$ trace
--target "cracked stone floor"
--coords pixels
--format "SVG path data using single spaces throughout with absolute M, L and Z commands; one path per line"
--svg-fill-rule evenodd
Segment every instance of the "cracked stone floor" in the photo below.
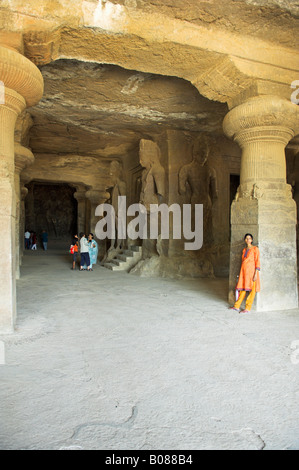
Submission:
M 5 364 L 0 366 L 0 449 L 17 449 L 191 450 L 198 449 L 299 449 L 299 364 L 293 359 L 292 342 L 299 340 L 299 310 L 256 313 L 244 317 L 227 310 L 227 279 L 176 280 L 140 278 L 132 275 L 110 271 L 97 265 L 92 273 L 69 270 L 71 262 L 67 251 L 53 250 L 45 253 L 39 250 L 25 254 L 20 279 L 17 283 L 18 317 L 16 333 L 0 337 L 5 347 Z

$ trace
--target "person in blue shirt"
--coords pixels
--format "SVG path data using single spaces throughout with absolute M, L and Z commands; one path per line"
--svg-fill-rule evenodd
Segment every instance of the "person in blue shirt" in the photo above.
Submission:
M 96 241 L 95 242 L 93 233 L 90 233 L 88 237 L 89 248 L 90 264 L 90 270 L 92 270 L 92 265 L 96 264 L 97 263 L 98 251 L 98 245 Z
M 42 242 L 44 251 L 47 251 L 48 239 L 48 234 L 44 229 L 42 232 Z

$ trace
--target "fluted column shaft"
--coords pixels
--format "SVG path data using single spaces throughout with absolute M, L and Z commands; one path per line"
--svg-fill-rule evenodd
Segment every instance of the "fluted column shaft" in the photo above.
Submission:
M 15 236 L 16 214 L 16 202 L 14 182 L 14 128 L 17 116 L 26 106 L 24 98 L 15 91 L 5 88 L 5 104 L 0 104 L 0 229 L 1 233 L 0 240 L 1 265 L 0 274 L 0 332 L 5 333 L 13 331 L 16 316 L 16 300 L 15 267 Z
M 230 302 L 233 303 L 233 293 L 240 267 L 241 253 L 244 244 L 243 240 L 245 233 L 252 233 L 255 242 L 259 245 L 261 257 L 261 291 L 257 296 L 254 308 L 260 311 L 297 308 L 298 304 L 297 282 L 296 219 L 296 205 L 291 193 L 291 188 L 286 182 L 286 171 L 285 148 L 288 143 L 299 131 L 299 112 L 298 107 L 290 102 L 275 96 L 264 96 L 253 98 L 234 108 L 225 117 L 223 126 L 225 133 L 239 144 L 242 150 L 240 184 L 236 197 L 231 208 L 231 245 L 230 268 Z
M 43 81 L 41 73 L 34 64 L 16 51 L 0 46 L 0 78 L 4 85 L 4 98 L 0 104 L 0 251 L 1 255 L 0 262 L 0 333 L 4 334 L 12 332 L 14 328 L 16 317 L 15 245 L 16 231 L 15 227 L 16 221 L 15 169 L 14 152 L 14 130 L 17 117 L 26 107 L 36 104 L 41 98 L 43 91 Z
M 16 206 L 16 213 L 15 236 L 16 249 L 15 254 L 15 262 L 16 264 L 15 269 L 16 275 L 16 279 L 20 279 L 20 265 L 21 255 L 23 251 L 24 239 L 24 233 L 21 233 L 22 226 L 21 221 L 21 197 L 20 176 L 23 169 L 28 166 L 34 162 L 34 157 L 32 153 L 28 148 L 24 147 L 19 144 L 15 144 L 15 184 Z

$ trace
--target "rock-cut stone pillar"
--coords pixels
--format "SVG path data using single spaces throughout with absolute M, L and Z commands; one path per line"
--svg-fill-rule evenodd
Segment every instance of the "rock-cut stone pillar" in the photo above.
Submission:
M 77 188 L 77 189 L 75 193 L 74 192 L 74 197 L 77 201 L 77 230 L 79 236 L 80 232 L 84 232 L 85 231 L 86 223 L 86 189 L 82 189 L 78 187 Z
M 0 122 L 0 251 L 1 255 L 0 262 L 0 332 L 5 334 L 13 331 L 16 317 L 15 245 L 16 203 L 14 175 L 15 171 L 14 152 L 14 130 L 17 117 L 26 107 L 36 104 L 41 98 L 43 91 L 43 81 L 42 76 L 36 66 L 23 56 L 14 50 L 0 46 L 0 78 L 1 82 Z
M 15 256 L 16 268 L 15 266 L 16 274 L 16 279 L 20 279 L 20 262 L 22 250 L 24 242 L 24 233 L 21 232 L 21 229 L 23 229 L 21 221 L 21 193 L 20 176 L 23 169 L 28 166 L 34 163 L 34 156 L 31 151 L 27 148 L 19 144 L 15 144 L 15 185 L 16 207 L 15 237 L 16 249 Z
M 286 182 L 286 171 L 285 148 L 288 143 L 299 131 L 299 108 L 289 101 L 275 96 L 264 96 L 252 98 L 232 109 L 225 118 L 223 126 L 225 133 L 239 144 L 242 150 L 240 185 L 235 199 L 232 204 L 231 211 L 230 293 L 229 302 L 234 303 L 234 290 L 241 263 L 241 255 L 242 249 L 245 245 L 243 239 L 245 234 L 249 232 L 253 235 L 255 243 L 259 246 L 261 258 L 261 292 L 257 295 L 254 308 L 258 311 L 281 310 L 298 307 L 296 245 L 296 204 L 292 198 L 291 187 Z
M 90 227 L 89 231 L 94 234 L 96 240 L 95 228 L 97 223 L 99 219 L 95 214 L 97 206 L 106 202 L 110 198 L 110 194 L 105 191 L 96 189 L 92 189 L 86 192 L 86 198 L 88 198 L 90 202 L 90 222 L 89 227 Z M 98 255 L 99 259 L 103 258 L 106 252 L 106 245 L 105 240 L 97 240 L 98 244 Z
M 21 199 L 20 206 L 20 246 L 19 250 L 20 254 L 19 256 L 20 258 L 20 265 L 22 265 L 23 256 L 24 252 L 25 244 L 24 236 L 25 232 L 25 200 L 27 196 L 28 192 L 28 188 L 24 186 L 24 183 L 21 179 L 20 186 L 20 195 Z

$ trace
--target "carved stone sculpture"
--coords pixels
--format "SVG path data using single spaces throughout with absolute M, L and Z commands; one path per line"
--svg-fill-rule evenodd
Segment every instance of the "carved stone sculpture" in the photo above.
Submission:
M 147 211 L 148 215 L 148 222 L 147 226 L 148 234 L 147 240 L 143 240 L 143 253 L 145 257 L 150 257 L 158 254 L 157 249 L 157 240 L 151 240 L 149 236 L 149 230 L 150 226 L 149 221 L 149 212 L 151 204 L 161 204 L 165 195 L 165 171 L 160 162 L 160 158 L 161 156 L 159 147 L 155 142 L 145 139 L 140 140 L 139 154 L 140 164 L 144 169 L 142 176 L 142 185 L 140 197 L 140 203 L 143 204 Z
M 190 200 L 188 201 L 191 205 L 198 204 L 203 204 L 203 218 L 204 238 L 211 241 L 212 237 L 212 208 L 213 202 L 217 199 L 218 195 L 216 173 L 214 169 L 210 167 L 208 163 L 209 149 L 208 139 L 204 136 L 200 135 L 195 141 L 193 145 L 193 157 L 192 162 L 183 166 L 179 172 L 179 191 L 181 195 L 186 194 L 189 189 L 190 195 Z
M 150 140 L 142 139 L 140 142 L 139 153 L 140 163 L 144 170 L 142 176 L 142 186 L 140 198 L 140 203 L 144 205 L 149 212 L 150 204 L 157 204 L 161 203 L 163 198 L 165 195 L 165 171 L 160 162 L 160 150 L 157 144 Z
M 110 165 L 110 175 L 112 186 L 108 187 L 111 191 L 111 203 L 113 208 L 115 212 L 115 228 L 116 238 L 111 241 L 111 245 L 103 260 L 102 259 L 102 264 L 109 261 L 117 255 L 125 246 L 126 240 L 120 238 L 118 230 L 120 230 L 120 233 L 126 233 L 126 227 L 119 227 L 119 223 L 124 223 L 123 218 L 118 218 L 118 209 L 119 211 L 118 198 L 120 196 L 126 196 L 126 184 L 123 178 L 123 169 L 122 164 L 118 161 L 112 161 Z

